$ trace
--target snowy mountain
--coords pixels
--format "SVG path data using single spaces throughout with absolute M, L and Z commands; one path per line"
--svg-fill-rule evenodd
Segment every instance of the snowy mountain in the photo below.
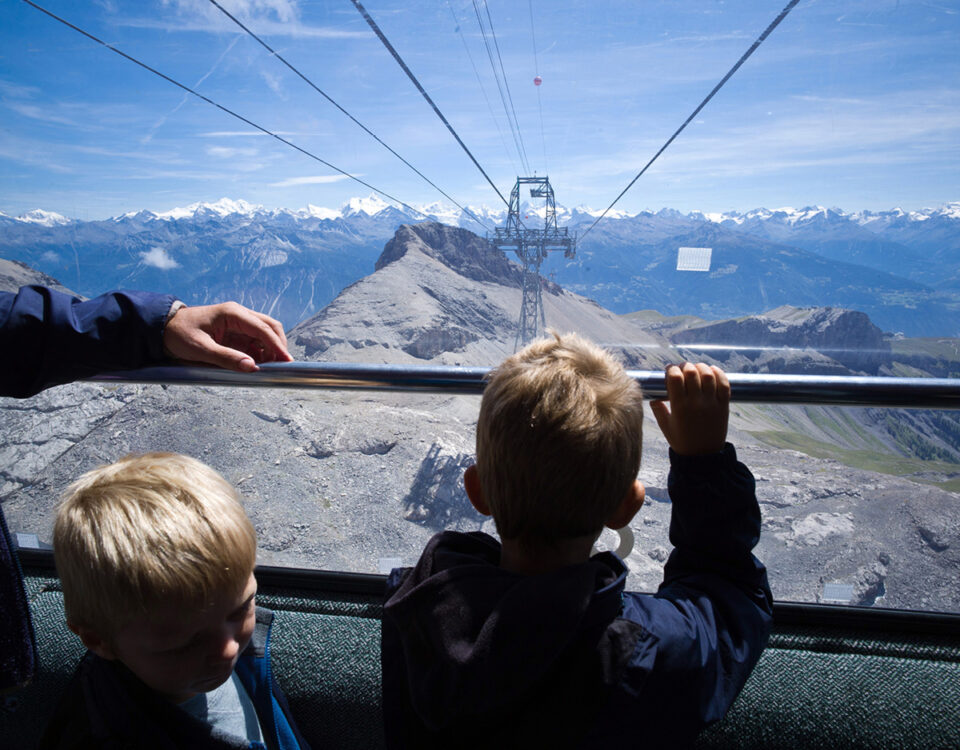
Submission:
M 719 213 L 683 213 L 669 208 L 632 214 L 614 209 L 595 225 L 602 212 L 588 207 L 557 207 L 558 222 L 582 237 L 573 260 L 550 255 L 542 271 L 557 282 L 620 313 L 655 307 L 668 314 L 694 314 L 714 319 L 754 314 L 779 305 L 826 305 L 863 310 L 883 329 L 915 335 L 956 335 L 960 309 L 960 202 L 920 211 L 851 212 L 818 206 Z M 0 214 L 0 257 L 25 262 L 87 296 L 118 286 L 173 291 L 194 304 L 232 298 L 276 316 L 289 327 L 317 313 L 345 287 L 370 273 L 380 252 L 399 226 L 431 220 L 484 235 L 506 220 L 506 208 L 469 207 L 470 214 L 442 202 L 405 208 L 372 195 L 350 200 L 337 208 L 272 209 L 230 198 L 160 211 L 141 210 L 103 221 L 78 221 L 38 209 L 14 218 Z M 678 273 L 675 264 L 678 246 L 713 247 L 714 270 L 702 276 Z M 543 220 L 543 206 L 521 204 L 524 222 L 533 227 Z
M 831 259 L 860 264 L 878 270 L 906 276 L 911 280 L 956 293 L 960 291 L 960 203 L 954 202 L 940 207 L 908 212 L 898 209 L 881 212 L 864 211 L 848 213 L 836 208 L 813 206 L 800 209 L 784 208 L 772 210 L 759 209 L 745 213 L 701 214 L 697 217 L 724 227 L 815 252 Z
M 18 216 L 13 220 L 25 223 L 49 227 L 71 224 L 73 220 L 54 212 L 45 211 L 41 209 L 34 209 Z M 0 211 L 0 219 L 11 219 L 14 217 L 10 217 Z

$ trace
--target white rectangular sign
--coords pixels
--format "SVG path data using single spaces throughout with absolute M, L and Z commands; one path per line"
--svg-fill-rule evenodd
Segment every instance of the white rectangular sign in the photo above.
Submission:
M 678 250 L 676 270 L 681 271 L 709 271 L 711 266 L 712 248 L 686 247 L 679 247 Z

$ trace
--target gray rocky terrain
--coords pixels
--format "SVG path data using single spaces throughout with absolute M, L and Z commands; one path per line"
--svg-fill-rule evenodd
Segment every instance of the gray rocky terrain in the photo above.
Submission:
M 171 386 L 71 384 L 23 401 L 0 399 L 0 497 L 11 528 L 49 540 L 56 497 L 79 473 L 131 451 L 174 450 L 195 455 L 215 467 L 239 488 L 259 534 L 261 563 L 375 572 L 399 561 L 412 564 L 430 535 L 441 528 L 492 530 L 492 524 L 472 510 L 462 490 L 461 472 L 471 462 L 478 397 Z M 821 601 L 828 583 L 845 584 L 852 604 L 960 611 L 960 463 L 955 455 L 960 441 L 949 436 L 956 416 L 796 406 L 763 406 L 735 403 L 730 438 L 756 477 L 764 519 L 758 555 L 769 565 L 775 596 L 786 600 Z M 334 361 L 491 365 L 513 350 L 520 293 L 518 270 L 468 231 L 431 224 L 402 227 L 383 251 L 375 272 L 343 290 L 327 308 L 289 333 L 297 358 Z M 660 369 L 678 329 L 695 325 L 645 316 L 617 316 L 555 285 L 545 284 L 544 301 L 548 326 L 576 331 L 613 346 L 630 367 Z M 637 541 L 627 560 L 633 589 L 655 590 L 668 550 L 667 448 L 651 416 L 646 424 L 641 479 L 647 486 L 649 500 L 632 525 Z M 928 459 L 881 427 L 889 416 L 946 453 Z M 849 372 L 851 364 L 832 357 L 835 341 L 827 338 L 778 342 L 827 360 L 836 371 Z M 778 316 L 801 328 L 829 318 L 846 326 L 850 315 L 782 312 Z M 600 546 L 615 546 L 613 532 L 602 535 Z M 940 437 L 933 431 L 938 417 L 946 420 Z
M 22 262 L 0 258 L 0 290 L 15 290 L 24 285 L 37 284 L 48 286 L 62 292 L 70 292 L 67 288 L 60 284 L 56 279 L 34 269 Z

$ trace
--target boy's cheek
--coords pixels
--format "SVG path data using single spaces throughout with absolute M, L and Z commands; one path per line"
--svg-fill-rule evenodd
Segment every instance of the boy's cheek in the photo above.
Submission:
M 124 662 L 128 669 L 149 688 L 172 700 L 176 701 L 180 693 L 189 687 L 189 671 L 181 658 L 173 658 L 168 655 L 161 655 L 140 660 L 134 663 Z

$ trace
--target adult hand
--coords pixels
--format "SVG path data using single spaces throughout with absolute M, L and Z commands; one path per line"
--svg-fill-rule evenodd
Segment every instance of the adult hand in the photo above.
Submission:
M 180 308 L 167 323 L 163 335 L 164 350 L 171 356 L 181 360 L 215 365 L 223 368 L 244 372 L 256 371 L 258 362 L 291 361 L 282 324 L 267 315 L 253 311 L 234 302 L 212 305 Z
M 731 391 L 729 381 L 721 368 L 700 363 L 695 365 L 688 362 L 681 367 L 673 365 L 666 368 L 666 388 L 669 400 L 669 406 L 663 400 L 651 402 L 651 407 L 660 428 L 674 452 L 683 455 L 702 455 L 721 451 L 725 446 L 728 423 L 730 395 Z

